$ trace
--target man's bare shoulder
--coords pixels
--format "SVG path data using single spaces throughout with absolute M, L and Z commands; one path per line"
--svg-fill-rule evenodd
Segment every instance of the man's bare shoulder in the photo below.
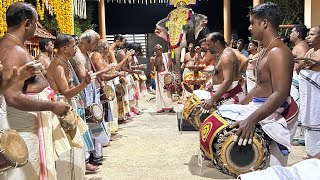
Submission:
M 97 52 L 93 52 L 91 58 L 93 60 L 102 58 L 102 55 L 101 54 Z
M 27 51 L 23 48 L 17 45 L 9 45 L 1 44 L 0 47 L 0 51 L 1 57 L 0 55 L 0 60 L 4 66 L 5 65 L 12 66 L 12 65 L 19 66 L 20 66 L 31 60 L 31 58 Z

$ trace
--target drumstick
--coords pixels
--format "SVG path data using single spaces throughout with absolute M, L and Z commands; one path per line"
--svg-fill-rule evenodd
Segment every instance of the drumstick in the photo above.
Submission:
M 301 61 L 310 61 L 316 64 L 320 65 L 320 62 L 316 60 L 309 58 L 294 58 L 295 63 L 297 63 Z

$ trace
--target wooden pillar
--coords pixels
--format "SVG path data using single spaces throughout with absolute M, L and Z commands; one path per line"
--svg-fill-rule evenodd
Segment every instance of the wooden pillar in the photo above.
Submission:
M 320 25 L 320 10 L 319 12 L 320 1 L 318 0 L 305 0 L 304 3 L 305 3 L 304 6 L 304 24 L 309 28 Z
M 262 3 L 264 3 L 264 0 L 253 0 L 253 7 L 254 7 Z
M 101 39 L 105 39 L 106 37 L 106 29 L 105 14 L 105 0 L 99 0 L 98 5 L 99 22 L 99 32 Z
M 227 43 L 230 44 L 231 38 L 231 13 L 230 0 L 224 0 L 224 37 Z

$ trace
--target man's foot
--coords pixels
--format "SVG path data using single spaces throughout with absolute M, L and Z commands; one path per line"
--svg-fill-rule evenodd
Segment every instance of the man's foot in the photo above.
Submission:
M 157 113 L 163 113 L 165 111 L 163 110 L 158 110 Z
M 94 172 L 100 168 L 92 164 L 88 163 L 86 163 L 86 170 L 90 172 Z

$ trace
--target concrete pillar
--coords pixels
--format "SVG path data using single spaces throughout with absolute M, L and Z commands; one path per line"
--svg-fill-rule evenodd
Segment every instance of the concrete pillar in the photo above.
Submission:
M 304 12 L 304 24 L 309 28 L 319 25 L 320 25 L 320 13 L 319 9 L 320 5 L 320 1 L 318 0 L 305 0 L 305 2 L 304 7 L 305 5 Z
M 262 3 L 264 3 L 264 0 L 253 0 L 253 7 L 254 7 Z
M 230 44 L 231 38 L 231 13 L 230 4 L 230 0 L 224 0 L 224 9 L 223 7 L 224 11 L 223 10 L 224 14 L 224 37 L 227 43 Z
M 105 2 L 104 0 L 100 0 L 98 3 L 98 7 L 99 21 L 99 32 L 101 39 L 105 39 L 106 37 L 106 29 L 105 14 Z

